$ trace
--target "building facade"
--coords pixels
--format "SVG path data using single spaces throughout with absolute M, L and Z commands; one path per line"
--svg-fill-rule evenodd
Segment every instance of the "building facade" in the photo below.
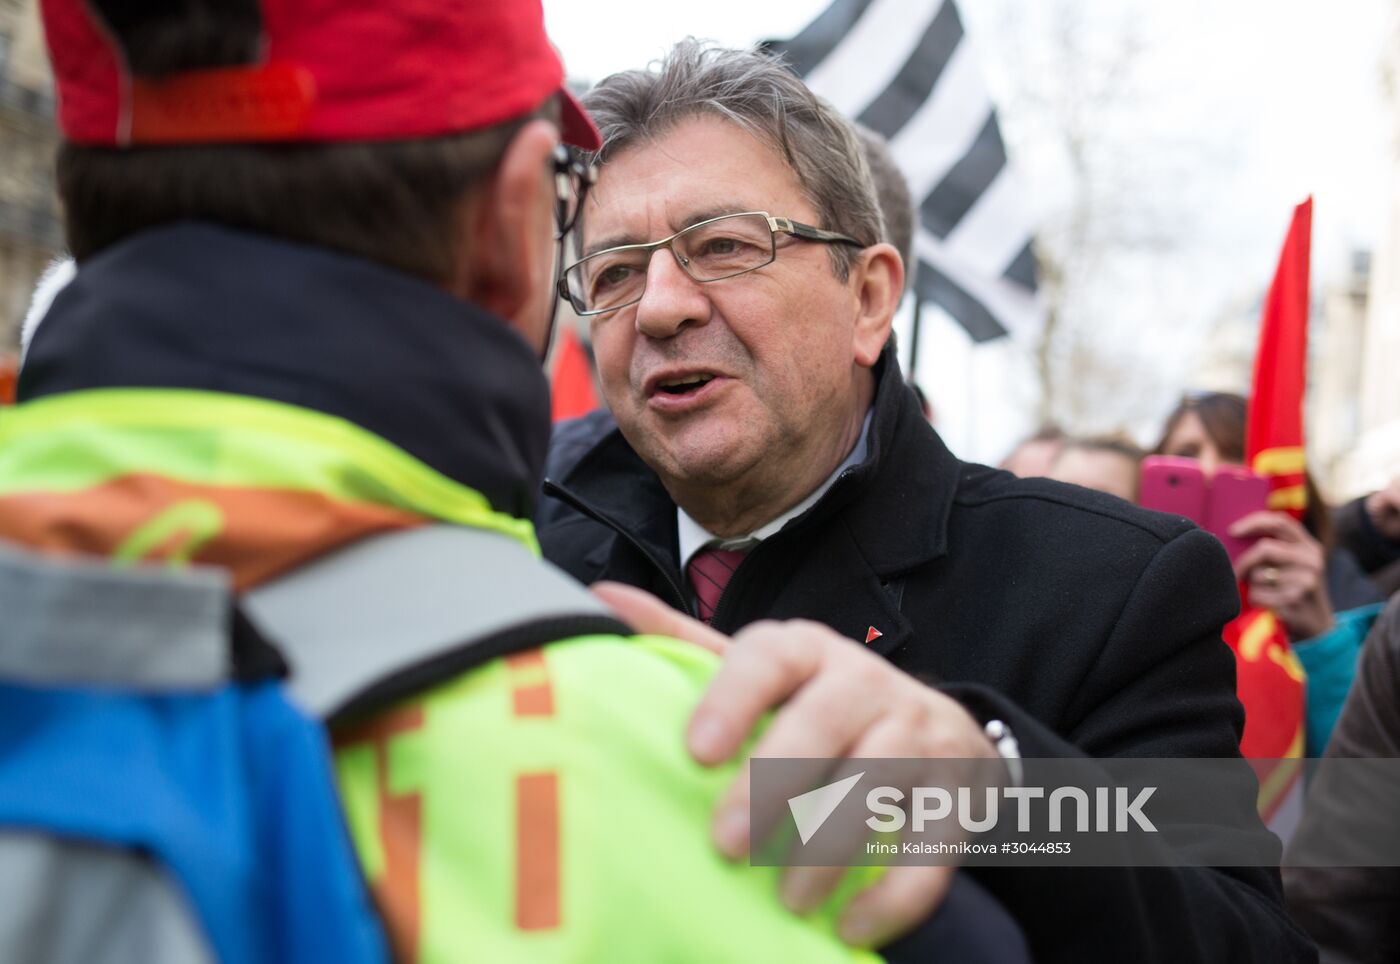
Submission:
M 1354 497 L 1379 488 L 1400 473 L 1400 2 L 1396 2 L 1392 14 L 1391 38 L 1382 69 L 1390 107 L 1392 141 L 1390 194 L 1386 226 L 1372 265 L 1369 303 L 1360 335 L 1356 339 L 1355 432 L 1336 460 L 1333 473 L 1333 497 Z
M 1311 341 L 1310 378 L 1308 393 L 1307 430 L 1309 457 L 1314 477 L 1331 502 L 1343 501 L 1352 494 L 1356 484 L 1349 482 L 1346 464 L 1356 447 L 1363 426 L 1361 388 L 1364 380 L 1367 332 L 1371 313 L 1372 256 L 1366 250 L 1353 253 L 1350 274 L 1325 286 L 1315 307 Z
M 18 345 L 18 331 L 36 279 L 62 245 L 62 233 L 54 187 L 53 166 L 56 143 L 53 87 L 47 64 L 35 0 L 0 0 L 0 159 L 0 296 L 0 355 L 13 350 Z

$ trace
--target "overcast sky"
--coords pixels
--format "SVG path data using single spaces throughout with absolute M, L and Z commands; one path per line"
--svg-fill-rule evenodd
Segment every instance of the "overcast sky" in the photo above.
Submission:
M 1132 190 L 1154 195 L 1167 213 L 1177 206 L 1188 233 L 1162 255 L 1127 254 L 1106 266 L 1097 304 L 1085 308 L 1088 323 L 1126 368 L 1143 367 L 1146 398 L 1134 411 L 1163 410 L 1192 379 L 1206 330 L 1233 304 L 1266 286 L 1294 203 L 1314 194 L 1314 287 L 1319 288 L 1345 271 L 1353 248 L 1375 246 L 1387 221 L 1395 130 L 1381 95 L 1379 62 L 1395 0 L 1172 0 L 1084 0 L 1073 5 L 1090 33 L 1108 42 L 1132 33 L 1143 45 L 1127 110 L 1118 112 L 1109 138 L 1120 148 L 1136 139 L 1154 154 L 1175 151 L 1171 163 L 1143 165 L 1143 170 L 1117 172 Z M 826 6 L 827 0 L 707 0 L 698 4 L 669 4 L 646 0 L 544 0 L 548 27 L 572 76 L 595 81 L 616 70 L 641 66 L 687 34 L 738 46 L 795 33 Z M 1021 92 L 1057 82 L 1053 57 L 1025 55 L 1039 43 L 1047 5 L 1029 0 L 959 0 L 969 35 L 980 51 L 988 84 L 1000 104 L 1012 163 L 1021 171 L 1031 210 L 1048 215 L 1065 203 L 1062 171 L 1032 117 L 1019 116 Z M 939 403 L 943 432 L 962 456 L 994 461 L 1011 438 L 1029 426 L 1031 399 L 1023 389 L 1029 374 L 1006 349 L 976 356 L 953 332 L 934 333 L 929 343 L 941 358 L 920 361 L 920 377 Z

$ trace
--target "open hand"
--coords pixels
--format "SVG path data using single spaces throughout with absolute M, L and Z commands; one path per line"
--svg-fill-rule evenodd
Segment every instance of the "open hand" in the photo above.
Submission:
M 726 646 L 725 637 L 639 590 L 601 583 L 593 590 L 636 630 L 689 640 L 723 654 L 724 661 L 693 715 L 687 732 L 688 749 L 701 764 L 716 765 L 734 757 L 768 711 L 777 712 L 753 750 L 752 758 L 874 759 L 921 758 L 996 759 L 996 751 L 976 721 L 959 703 L 903 673 L 863 647 L 820 624 L 806 621 L 762 621 L 742 629 Z M 884 943 L 920 922 L 937 908 L 945 896 L 955 868 L 898 865 L 850 903 L 840 921 L 841 936 L 851 944 L 870 945 Z M 720 852 L 735 860 L 748 853 L 750 824 L 750 783 L 747 763 L 720 803 L 712 832 Z M 843 867 L 793 867 L 783 877 L 783 899 L 794 911 L 807 912 L 821 905 L 839 881 Z

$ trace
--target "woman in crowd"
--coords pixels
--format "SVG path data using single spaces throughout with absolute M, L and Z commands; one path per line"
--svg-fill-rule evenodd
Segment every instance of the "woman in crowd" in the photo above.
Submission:
M 1301 523 L 1284 512 L 1257 511 L 1235 523 L 1230 535 L 1258 541 L 1235 560 L 1236 577 L 1248 588 L 1251 604 L 1271 609 L 1287 631 L 1308 676 L 1307 727 L 1308 755 L 1321 755 L 1352 682 L 1360 647 L 1384 597 L 1349 552 L 1335 546 L 1330 512 L 1310 477 L 1306 481 L 1308 500 Z M 1155 453 L 1196 459 L 1209 480 L 1222 465 L 1244 465 L 1247 404 L 1243 397 L 1225 392 L 1187 396 L 1169 416 Z

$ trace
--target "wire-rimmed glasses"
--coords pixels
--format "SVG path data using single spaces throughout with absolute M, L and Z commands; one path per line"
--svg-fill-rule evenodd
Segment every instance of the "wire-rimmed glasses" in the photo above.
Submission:
M 764 267 L 777 259 L 776 234 L 785 234 L 807 241 L 867 246 L 853 238 L 757 210 L 726 215 L 698 222 L 668 237 L 649 243 L 618 246 L 598 251 L 568 266 L 558 284 L 559 295 L 569 301 L 576 313 L 582 316 L 598 315 L 635 304 L 642 299 L 651 255 L 662 247 L 668 249 L 689 278 L 702 283 L 726 279 Z

